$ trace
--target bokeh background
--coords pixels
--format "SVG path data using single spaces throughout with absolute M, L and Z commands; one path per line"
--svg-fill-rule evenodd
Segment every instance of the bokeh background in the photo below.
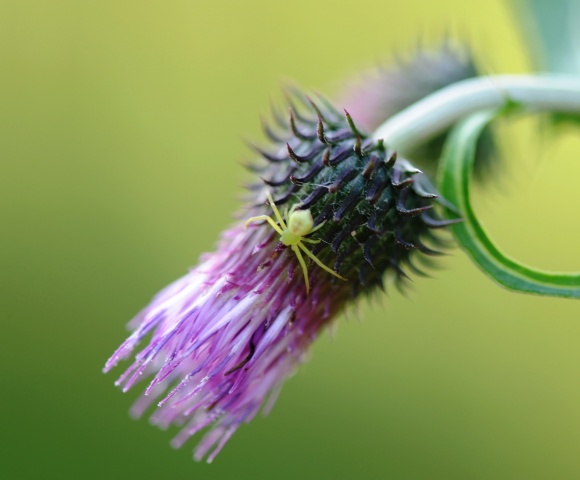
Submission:
M 0 13 L 0 477 L 4 479 L 250 478 L 455 479 L 580 479 L 580 304 L 574 301 L 527 296 L 503 291 L 479 272 L 459 249 L 442 259 L 433 279 L 417 278 L 406 298 L 394 291 L 372 306 L 364 302 L 339 320 L 336 334 L 318 339 L 310 362 L 288 381 L 272 414 L 240 429 L 211 466 L 191 460 L 194 441 L 177 451 L 167 444 L 176 431 L 162 432 L 127 415 L 139 389 L 124 395 L 112 385 L 121 368 L 106 376 L 100 372 L 104 362 L 126 335 L 124 324 L 162 287 L 182 274 L 205 251 L 211 250 L 219 232 L 230 223 L 247 176 L 240 163 L 253 157 L 242 139 L 260 139 L 259 114 L 268 112 L 270 99 L 281 99 L 279 86 L 287 80 L 334 95 L 341 80 L 369 66 L 414 52 L 419 41 L 428 48 L 447 36 L 468 41 L 485 73 L 522 72 L 529 69 L 526 47 L 504 2 L 360 0 L 356 2 L 243 0 L 131 1 L 1 0 Z M 572 129 L 554 135 L 535 119 L 504 123 L 498 131 L 503 163 L 484 188 L 476 188 L 474 202 L 487 228 L 505 251 L 535 266 L 555 270 L 580 271 L 578 206 L 580 202 L 580 136 Z

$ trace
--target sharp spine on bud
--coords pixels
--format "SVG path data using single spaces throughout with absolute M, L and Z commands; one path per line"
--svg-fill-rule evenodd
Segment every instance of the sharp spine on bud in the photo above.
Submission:
M 299 208 L 305 210 L 310 209 L 311 205 L 321 199 L 325 195 L 328 193 L 328 187 L 324 186 L 319 186 L 305 199 L 299 204 Z
M 271 180 L 261 177 L 259 178 L 267 185 L 273 187 L 278 187 L 283 185 L 287 183 L 289 179 L 291 179 L 292 175 L 288 174 L 285 178 L 284 176 L 281 180 L 276 181 L 272 179 Z
M 278 143 L 282 142 L 284 138 L 282 135 L 277 133 L 273 131 L 269 125 L 263 117 L 261 117 L 261 121 L 262 129 L 264 133 L 264 135 L 272 141 Z
M 314 164 L 312 168 L 301 177 L 296 177 L 292 175 L 290 179 L 292 183 L 298 183 L 302 184 L 307 182 L 313 179 L 325 166 L 321 163 L 317 163 L 319 164 Z
M 298 163 L 305 163 L 311 161 L 321 150 L 321 148 L 313 148 L 307 155 L 303 156 L 297 155 L 291 147 L 289 143 L 286 142 L 287 151 L 290 158 Z
M 286 102 L 289 108 L 294 114 L 298 121 L 307 124 L 314 124 L 315 122 L 305 117 L 300 113 L 300 109 L 296 106 L 292 98 L 292 94 L 284 89 L 283 91 Z M 294 90 L 294 96 L 299 96 L 299 94 Z
M 348 111 L 344 108 L 345 116 L 346 118 L 349 126 L 355 138 L 357 137 L 361 137 L 361 135 L 356 126 L 351 116 Z
M 366 179 L 370 179 L 371 176 L 378 163 L 378 158 L 376 155 L 372 155 L 368 161 L 362 173 L 362 176 Z
M 365 198 L 366 201 L 372 204 L 377 203 L 383 191 L 388 185 L 389 181 L 385 171 L 383 169 L 379 169 L 375 174 L 373 178 L 372 182 L 367 192 L 367 196 Z
M 341 221 L 344 216 L 346 212 L 359 202 L 361 194 L 363 190 L 363 186 L 362 181 L 353 181 L 351 184 L 351 189 L 347 196 L 343 201 L 339 208 L 335 213 L 333 219 L 336 223 L 337 222 Z M 358 180 L 362 180 L 362 177 L 358 177 Z
M 353 152 L 352 149 L 346 149 L 337 154 L 334 158 L 329 159 L 328 164 L 329 162 L 329 166 L 335 167 L 341 163 L 343 161 L 352 156 Z
M 354 178 L 358 173 L 357 169 L 353 168 L 349 170 L 346 170 L 340 174 L 333 184 L 329 188 L 329 193 L 335 193 L 344 185 Z
M 396 206 L 397 211 L 401 216 L 406 217 L 415 217 L 426 211 L 434 207 L 432 204 L 420 207 L 409 209 L 406 208 L 403 203 L 402 194 L 397 201 Z
M 401 228 L 400 227 L 396 229 L 395 234 L 395 238 L 398 244 L 402 246 L 406 249 L 409 250 L 417 248 L 417 246 L 413 243 L 405 240 L 402 236 Z
M 406 179 L 397 181 L 391 180 L 391 183 L 393 187 L 397 190 L 402 190 L 409 187 L 414 183 L 414 179 L 412 178 L 408 178 Z
M 432 249 L 423 244 L 420 240 L 416 240 L 416 248 L 423 253 L 427 255 L 436 256 L 443 255 L 444 253 L 440 251 Z
M 275 106 L 273 102 L 271 104 L 271 113 L 272 117 L 277 125 L 281 128 L 286 128 L 287 126 L 286 122 Z
M 464 221 L 460 218 L 454 219 L 448 219 L 444 220 L 432 218 L 425 211 L 421 215 L 421 219 L 428 227 L 433 228 L 441 228 L 449 226 Z
M 277 163 L 281 163 L 285 161 L 286 159 L 286 155 L 282 156 L 271 154 L 267 152 L 259 147 L 255 145 L 250 143 L 249 146 L 264 158 L 270 162 Z
M 356 152 L 357 156 L 361 157 L 363 156 L 363 152 L 361 146 L 361 139 L 360 137 L 356 137 L 355 142 L 354 149 L 353 147 L 355 154 Z
M 314 135 L 309 135 L 302 132 L 296 127 L 294 112 L 292 108 L 290 108 L 289 111 L 289 120 L 290 128 L 295 137 L 302 140 L 312 140 L 317 137 Z
M 372 236 L 364 243 L 363 257 L 367 262 L 373 269 L 375 268 L 373 264 L 372 259 L 371 252 L 378 239 L 377 238 L 376 236 Z
M 314 110 L 319 122 L 324 121 L 325 121 L 323 114 L 319 108 L 313 100 L 308 96 L 306 96 L 306 98 L 308 102 Z
M 328 145 L 330 143 L 326 137 L 325 138 L 325 133 L 323 120 L 321 116 L 319 116 L 317 128 L 317 136 L 320 141 L 324 144 Z
M 397 160 L 398 155 L 396 151 L 392 153 L 388 160 L 385 161 L 385 163 L 388 168 L 392 168 L 395 164 Z
M 322 161 L 323 165 L 327 166 L 327 167 L 331 166 L 330 159 L 330 155 L 331 149 L 329 148 L 327 148 L 324 153 L 323 156 Z

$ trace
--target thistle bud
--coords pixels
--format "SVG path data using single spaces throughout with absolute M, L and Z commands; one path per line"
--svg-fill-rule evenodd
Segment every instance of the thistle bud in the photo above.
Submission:
M 438 195 L 424 174 L 386 145 L 358 128 L 348 111 L 338 112 L 324 98 L 316 104 L 306 97 L 301 97 L 308 110 L 297 111 L 295 100 L 290 99 L 291 106 L 287 126 L 279 125 L 278 132 L 269 126 L 265 131 L 272 143 L 268 150 L 258 149 L 266 164 L 259 169 L 263 187 L 257 183 L 250 188 L 257 192 L 269 190 L 279 210 L 293 205 L 297 209 L 311 211 L 315 227 L 322 225 L 315 237 L 321 241 L 310 249 L 324 264 L 332 266 L 335 272 L 348 279 L 344 286 L 336 277 L 316 280 L 333 284 L 335 288 L 349 288 L 351 297 L 381 287 L 385 272 L 392 270 L 400 280 L 405 278 L 404 268 L 411 263 L 412 252 L 416 250 L 428 254 L 437 254 L 426 243 L 439 243 L 432 230 L 448 223 L 439 219 L 433 207 Z M 255 210 L 268 213 L 268 206 Z

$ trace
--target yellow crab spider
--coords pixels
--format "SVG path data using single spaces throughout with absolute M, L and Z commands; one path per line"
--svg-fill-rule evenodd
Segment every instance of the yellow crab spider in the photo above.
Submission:
M 269 215 L 262 215 L 249 218 L 244 225 L 245 229 L 250 223 L 264 220 L 268 222 L 280 236 L 280 240 L 285 246 L 289 246 L 296 255 L 303 271 L 306 287 L 307 295 L 310 289 L 307 266 L 301 252 L 301 250 L 319 266 L 324 270 L 342 280 L 348 280 L 338 274 L 323 263 L 305 246 L 303 242 L 317 244 L 321 240 L 314 240 L 304 237 L 315 232 L 323 226 L 325 221 L 313 228 L 314 221 L 310 210 L 297 210 L 298 205 L 296 204 L 291 207 L 290 212 L 286 207 L 285 214 L 287 221 L 287 225 L 284 221 L 269 191 L 267 191 L 267 197 L 279 225 Z

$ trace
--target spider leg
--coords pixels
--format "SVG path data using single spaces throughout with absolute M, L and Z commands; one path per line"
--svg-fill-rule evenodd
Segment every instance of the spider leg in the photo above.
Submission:
M 341 279 L 346 281 L 347 279 L 343 277 L 325 265 L 312 253 L 303 245 L 301 241 L 297 243 L 297 246 L 320 267 L 329 273 Z
M 326 222 L 326 220 L 325 220 L 322 222 L 310 231 L 309 234 L 310 234 L 320 229 Z
M 307 238 L 302 237 L 301 240 L 302 242 L 306 242 L 312 244 L 317 244 L 321 242 L 321 240 L 315 240 Z
M 306 286 L 306 293 L 308 294 L 310 286 L 309 283 L 307 266 L 302 255 L 300 251 L 297 247 L 296 245 L 291 245 L 291 249 L 293 250 L 297 257 L 302 269 Z
M 276 217 L 282 228 L 282 229 L 286 230 L 287 226 L 282 218 L 278 209 L 275 203 L 269 190 L 266 193 L 269 202 Z M 281 232 L 278 233 L 282 234 Z
M 252 217 L 247 220 L 244 225 L 244 228 L 247 228 L 250 223 L 265 220 L 281 235 L 283 235 L 283 232 L 280 227 L 276 224 L 272 218 L 266 215 L 262 215 L 258 216 Z

